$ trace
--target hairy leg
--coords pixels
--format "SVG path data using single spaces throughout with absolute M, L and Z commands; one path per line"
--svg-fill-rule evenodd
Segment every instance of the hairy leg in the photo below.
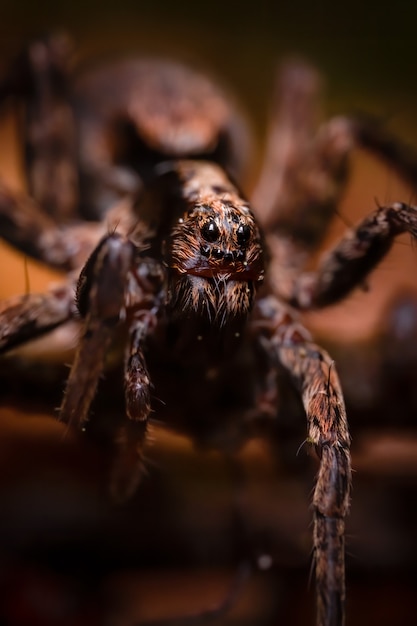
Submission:
M 104 359 L 117 326 L 122 318 L 125 305 L 125 289 L 128 277 L 128 273 L 133 261 L 133 245 L 117 235 L 110 235 L 101 241 L 81 272 L 77 290 L 77 303 L 79 311 L 85 319 L 83 331 L 69 377 L 63 402 L 60 411 L 60 419 L 70 425 L 75 425 L 82 428 L 88 417 L 88 413 L 103 367 Z
M 322 307 L 332 304 L 342 299 L 356 287 L 364 283 L 368 275 L 378 264 L 389 251 L 396 237 L 402 233 L 409 232 L 414 239 L 417 235 L 417 208 L 403 203 L 396 203 L 388 206 L 380 207 L 347 233 L 330 252 L 326 253 L 316 272 L 301 274 L 294 282 L 288 298 L 291 304 L 298 308 L 307 309 Z M 272 287 L 279 294 L 279 283 Z
M 10 99 L 23 106 L 24 113 L 21 117 L 22 134 L 25 140 L 25 157 L 29 193 L 44 209 L 49 215 L 53 216 L 61 223 L 72 220 L 78 216 L 78 168 L 76 160 L 77 132 L 71 101 L 70 79 L 71 43 L 68 37 L 56 34 L 32 40 L 10 65 L 7 72 L 0 79 L 0 101 Z
M 24 194 L 13 191 L 6 187 L 0 180 L 0 229 L 1 237 L 18 249 L 31 257 L 39 260 L 56 269 L 67 271 L 81 268 L 94 248 L 102 237 L 115 230 L 122 234 L 126 234 L 137 222 L 137 218 L 134 214 L 134 198 L 125 198 L 109 210 L 103 222 L 77 222 L 61 225 L 45 213 L 39 204 Z
M 115 438 L 116 454 L 110 481 L 110 493 L 115 501 L 125 501 L 134 493 L 145 471 L 145 461 L 144 454 L 147 437 L 148 418 L 151 411 L 151 384 L 146 365 L 143 349 L 144 344 L 156 321 L 155 315 L 149 311 L 142 311 L 137 317 L 130 329 L 130 339 L 125 358 L 125 382 L 126 420 L 119 428 Z
M 333 362 L 327 353 L 315 344 L 307 332 L 288 308 L 271 296 L 259 301 L 255 313 L 255 324 L 262 339 L 262 344 L 276 364 L 287 371 L 300 393 L 307 418 L 307 442 L 314 446 L 320 460 L 319 469 L 313 499 L 314 523 L 314 549 L 317 596 L 317 626 L 341 626 L 344 622 L 345 593 L 344 542 L 345 518 L 348 512 L 351 480 L 350 443 L 345 407 L 339 380 Z
M 273 232 L 276 237 L 291 239 L 303 262 L 303 249 L 315 249 L 324 235 L 329 221 L 334 214 L 342 189 L 347 177 L 347 157 L 353 145 L 352 136 L 344 123 L 332 122 L 319 127 L 321 112 L 320 100 L 322 81 L 315 69 L 302 61 L 289 61 L 283 65 L 277 77 L 276 91 L 267 135 L 268 139 L 265 160 L 257 186 L 254 191 L 252 198 L 259 219 L 267 234 Z
M 280 277 L 280 294 L 286 295 L 291 289 L 291 285 L 326 235 L 330 222 L 334 216 L 348 177 L 348 158 L 354 145 L 351 129 L 342 120 L 333 120 L 320 126 L 322 80 L 315 69 L 302 61 L 289 61 L 283 65 L 277 77 L 277 86 L 267 135 L 268 139 L 264 163 L 259 180 L 252 197 L 252 202 L 265 233 L 266 242 L 272 253 L 272 273 Z
M 105 232 L 105 225 L 97 223 L 87 223 L 61 226 L 56 223 L 54 219 L 47 215 L 36 202 L 24 194 L 15 192 L 2 185 L 0 180 L 0 229 L 1 237 L 18 249 L 32 257 L 42 261 L 51 267 L 67 271 L 80 268 L 99 239 Z
M 0 353 L 6 352 L 26 342 L 45 334 L 71 319 L 77 316 L 74 298 L 74 281 L 69 281 L 52 287 L 46 294 L 29 294 L 12 298 L 1 303 L 0 308 Z
M 388 131 L 383 123 L 365 116 L 347 117 L 343 116 L 335 117 L 319 126 L 321 82 L 316 70 L 299 61 L 288 61 L 282 68 L 277 77 L 277 87 L 272 109 L 265 160 L 252 200 L 265 233 L 266 241 L 272 252 L 272 274 L 279 278 L 279 296 L 298 304 L 293 296 L 293 284 L 313 253 L 322 243 L 348 181 L 349 160 L 354 148 L 365 148 L 390 166 L 412 189 L 416 190 L 417 152 Z
M 123 324 L 129 332 L 129 343 L 125 359 L 125 391 L 127 419 L 118 428 L 115 435 L 116 456 L 110 478 L 110 492 L 115 501 L 123 502 L 133 494 L 144 472 L 144 451 L 147 435 L 147 421 L 150 411 L 150 381 L 143 352 L 144 343 L 155 325 L 160 302 L 161 272 L 158 264 L 148 259 L 138 259 L 136 247 L 121 235 L 113 234 L 103 239 L 88 260 L 80 275 L 76 295 L 78 309 L 84 320 L 84 328 L 68 381 L 60 415 L 61 420 L 73 426 L 84 427 L 103 367 L 105 358 L 118 327 Z

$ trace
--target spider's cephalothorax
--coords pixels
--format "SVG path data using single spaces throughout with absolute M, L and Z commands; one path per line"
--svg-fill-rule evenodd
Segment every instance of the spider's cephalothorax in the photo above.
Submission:
M 262 243 L 259 229 L 247 202 L 241 196 L 220 167 L 207 162 L 180 161 L 170 175 L 178 178 L 178 187 L 169 185 L 175 201 L 175 209 L 172 213 L 169 231 L 163 242 L 164 258 L 168 274 L 167 306 L 175 316 L 179 315 L 183 317 L 206 316 L 211 324 L 221 328 L 231 322 L 244 321 L 251 309 L 257 287 L 262 283 L 264 272 Z

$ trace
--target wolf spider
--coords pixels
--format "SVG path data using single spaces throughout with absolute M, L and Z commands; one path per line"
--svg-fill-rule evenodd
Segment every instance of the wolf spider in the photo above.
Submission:
M 82 330 L 58 418 L 72 427 L 85 428 L 106 355 L 116 339 L 124 345 L 125 422 L 117 428 L 110 491 L 116 501 L 131 497 L 143 474 L 148 421 L 152 410 L 163 416 L 164 410 L 152 402 L 153 385 L 170 413 L 179 415 L 176 425 L 192 438 L 219 442 L 217 433 L 230 428 L 239 443 L 252 434 L 256 420 L 276 419 L 287 409 L 278 402 L 284 372 L 301 398 L 307 421 L 306 443 L 318 454 L 319 466 L 312 503 L 314 523 L 314 565 L 317 595 L 317 625 L 343 625 L 345 599 L 344 532 L 351 487 L 350 439 L 342 391 L 334 362 L 305 329 L 298 313 L 336 303 L 362 283 L 390 248 L 396 236 L 406 231 L 417 236 L 417 209 L 402 203 L 379 207 L 348 232 L 323 258 L 316 271 L 306 271 L 306 264 L 323 239 L 347 180 L 349 155 L 356 144 L 375 151 L 411 182 L 415 176 L 415 158 L 377 124 L 367 119 L 335 118 L 319 126 L 320 79 L 314 69 L 299 61 L 286 62 L 278 77 L 264 164 L 249 203 L 234 180 L 245 186 L 251 142 L 243 119 L 232 98 L 207 77 L 178 63 L 151 59 L 120 60 L 81 71 L 71 68 L 68 39 L 55 36 L 34 41 L 12 64 L 0 86 L 1 99 L 19 107 L 25 145 L 29 196 L 12 192 L 2 181 L 0 189 L 0 228 L 2 237 L 25 253 L 69 274 L 67 280 L 43 294 L 28 294 L 2 303 L 0 322 L 0 349 L 3 354 L 75 318 Z

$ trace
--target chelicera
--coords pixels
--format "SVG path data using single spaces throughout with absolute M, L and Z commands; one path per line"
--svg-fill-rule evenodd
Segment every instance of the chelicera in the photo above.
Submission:
M 116 501 L 131 497 L 143 477 L 148 421 L 153 409 L 153 384 L 171 412 L 181 414 L 181 427 L 192 437 L 210 439 L 210 433 L 227 426 L 250 437 L 248 424 L 260 419 L 278 420 L 283 409 L 278 402 L 282 374 L 293 384 L 303 404 L 307 421 L 306 442 L 318 452 L 319 468 L 313 498 L 315 575 L 317 592 L 317 625 L 343 625 L 345 597 L 344 526 L 349 507 L 351 478 L 350 443 L 345 407 L 336 367 L 329 355 L 313 341 L 296 311 L 322 307 L 338 301 L 359 285 L 388 251 L 395 236 L 406 231 L 417 234 L 417 210 L 403 203 L 379 208 L 344 236 L 313 273 L 305 270 L 308 259 L 320 245 L 347 179 L 348 156 L 356 143 L 377 151 L 411 180 L 414 163 L 377 124 L 339 117 L 319 127 L 316 114 L 320 80 L 314 70 L 301 62 L 288 62 L 279 75 L 264 166 L 249 202 L 239 187 L 245 187 L 250 141 L 242 116 L 226 92 L 205 76 L 178 63 L 151 59 L 119 61 L 83 71 L 70 69 L 68 40 L 53 37 L 32 42 L 2 79 L 1 99 L 25 107 L 23 126 L 30 198 L 13 192 L 2 182 L 0 192 L 0 234 L 22 251 L 68 273 L 68 279 L 44 295 L 31 294 L 3 303 L 0 318 L 0 349 L 4 353 L 69 321 L 79 320 L 81 335 L 58 417 L 72 427 L 85 428 L 107 351 L 122 327 L 125 337 L 124 358 L 125 422 L 115 431 L 115 457 L 109 490 Z M 181 398 L 170 393 L 181 387 Z

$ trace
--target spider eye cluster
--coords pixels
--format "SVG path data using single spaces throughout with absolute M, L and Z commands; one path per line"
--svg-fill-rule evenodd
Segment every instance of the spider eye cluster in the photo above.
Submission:
M 201 228 L 201 234 L 204 240 L 209 243 L 214 243 L 218 241 L 220 237 L 220 230 L 215 220 L 212 219 L 203 224 Z M 238 245 L 243 247 L 247 245 L 250 239 L 251 234 L 251 230 L 249 225 L 241 223 L 238 227 L 236 231 L 236 237 Z

